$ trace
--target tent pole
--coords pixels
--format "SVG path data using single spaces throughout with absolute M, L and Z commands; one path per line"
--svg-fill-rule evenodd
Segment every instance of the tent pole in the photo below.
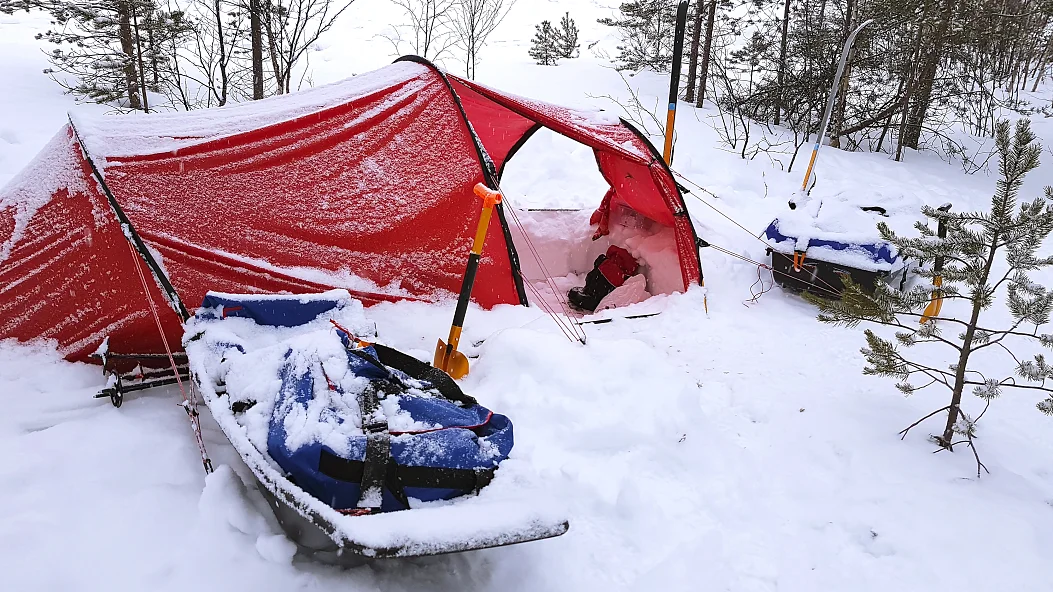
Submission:
M 179 317 L 181 322 L 185 322 L 191 317 L 172 284 L 143 241 L 118 203 L 100 171 L 89 154 L 88 150 L 73 122 L 72 117 L 68 117 L 70 127 L 85 159 L 89 165 L 94 176 L 122 228 L 123 233 L 138 254 L 145 262 L 155 281 L 161 289 L 169 305 Z

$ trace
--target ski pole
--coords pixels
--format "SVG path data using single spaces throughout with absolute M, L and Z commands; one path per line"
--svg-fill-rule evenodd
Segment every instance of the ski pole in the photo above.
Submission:
M 678 6 L 675 26 L 674 45 L 670 82 L 666 130 L 663 157 L 667 165 L 671 165 L 676 109 L 678 94 L 682 56 L 688 6 L 687 0 L 682 0 Z
M 872 23 L 874 19 L 868 19 L 862 23 L 851 32 L 845 42 L 834 78 L 821 124 L 809 161 L 801 188 L 800 194 L 808 195 L 808 184 L 811 177 L 817 156 L 825 136 L 839 88 L 841 79 L 850 53 L 854 45 L 856 37 L 861 30 Z M 796 209 L 796 200 L 791 198 L 789 205 L 790 209 Z

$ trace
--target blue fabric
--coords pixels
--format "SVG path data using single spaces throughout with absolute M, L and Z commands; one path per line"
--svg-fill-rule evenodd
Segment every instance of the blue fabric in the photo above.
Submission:
M 341 304 L 342 299 L 319 299 L 315 294 L 309 299 L 295 295 L 284 297 L 269 296 L 265 298 L 254 299 L 245 297 L 231 298 L 208 292 L 202 302 L 202 308 L 217 310 L 219 317 L 240 317 L 252 319 L 259 325 L 290 327 L 304 324 L 313 320 L 322 314 L 330 311 Z M 216 313 L 208 313 L 199 315 L 206 318 L 216 318 Z
M 893 254 L 888 243 L 848 243 L 814 238 L 809 240 L 807 247 L 826 247 L 836 250 L 845 250 L 851 248 L 862 249 L 869 254 L 873 262 L 878 263 L 885 262 L 893 266 L 898 260 L 898 256 Z M 777 242 L 791 241 L 797 243 L 797 237 L 783 235 L 779 230 L 778 225 L 779 219 L 774 219 L 764 232 L 764 236 L 770 240 Z
M 393 434 L 390 441 L 392 457 L 399 466 L 431 467 L 462 469 L 491 469 L 507 457 L 513 446 L 512 424 L 507 418 L 478 405 L 463 407 L 440 397 L 413 395 L 404 392 L 399 395 L 399 406 L 416 421 L 445 429 L 416 434 Z M 349 460 L 364 461 L 367 437 L 363 435 L 350 436 L 347 441 L 348 454 L 340 454 L 316 441 L 292 451 L 286 444 L 287 434 L 283 421 L 293 405 L 305 406 L 312 400 L 315 380 L 325 381 L 324 376 L 316 375 L 314 369 L 298 376 L 288 361 L 281 370 L 281 385 L 269 426 L 268 453 L 299 487 L 338 510 L 356 507 L 360 494 L 360 484 L 333 479 L 319 471 L 319 460 L 323 450 Z M 402 375 L 396 370 L 372 364 L 348 352 L 348 367 L 354 374 L 374 380 L 384 379 L 386 371 Z M 425 501 L 456 498 L 470 491 L 436 488 L 405 487 L 406 496 Z M 386 488 L 381 509 L 387 511 L 405 509 Z M 376 358 L 372 346 L 356 350 Z M 331 420 L 343 422 L 334 409 Z M 424 390 L 430 387 L 427 383 L 416 381 Z M 286 354 L 287 361 L 292 354 L 291 349 Z

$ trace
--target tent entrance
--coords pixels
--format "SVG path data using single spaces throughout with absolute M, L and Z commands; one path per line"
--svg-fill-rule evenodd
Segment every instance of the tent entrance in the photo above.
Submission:
M 559 311 L 570 289 L 583 286 L 597 258 L 613 244 L 625 249 L 640 263 L 639 273 L 645 278 L 647 295 L 665 294 L 684 290 L 684 282 L 674 229 L 647 217 L 617 199 L 612 200 L 607 234 L 596 237 L 598 227 L 590 221 L 610 186 L 598 169 L 593 149 L 542 127 L 506 162 L 501 184 L 515 215 L 510 225 L 512 239 L 520 258 L 520 267 L 525 282 L 534 287 L 527 292 L 535 299 L 542 298 L 544 308 Z M 571 314 L 581 315 L 581 311 L 570 310 Z

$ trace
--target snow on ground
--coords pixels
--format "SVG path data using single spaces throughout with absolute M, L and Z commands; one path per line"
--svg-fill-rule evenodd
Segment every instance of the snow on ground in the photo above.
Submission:
M 1008 393 L 984 416 L 978 444 L 991 473 L 978 480 L 969 452 L 933 454 L 925 435 L 939 426 L 926 423 L 901 442 L 895 432 L 946 402 L 943 393 L 924 391 L 905 399 L 885 380 L 861 377 L 860 332 L 817 324 L 812 307 L 776 288 L 749 307 L 742 305 L 758 275 L 756 266 L 704 249 L 709 315 L 703 313 L 703 290 L 655 298 L 623 312 L 664 311 L 657 317 L 590 326 L 588 346 L 568 342 L 540 309 L 505 306 L 469 312 L 463 343 L 474 362 L 463 389 L 515 422 L 516 442 L 511 461 L 528 464 L 568 506 L 572 529 L 558 539 L 465 554 L 337 569 L 295 558 L 244 468 L 209 416 L 204 418 L 206 444 L 219 470 L 206 480 L 175 389 L 129 397 L 121 410 L 90 397 L 104 382 L 97 368 L 64 362 L 44 345 L 0 344 L 0 449 L 0 565 L 6 590 L 729 590 L 733 591 L 1050 590 L 1053 582 L 1048 564 L 1053 535 L 1053 432 L 1028 395 Z M 479 64 L 479 81 L 504 90 L 572 106 L 614 108 L 602 95 L 627 95 L 617 74 L 591 53 L 553 69 L 527 64 L 526 49 L 535 22 L 569 10 L 582 29 L 583 44 L 614 52 L 609 32 L 593 22 L 616 3 L 520 1 Z M 799 183 L 800 160 L 791 175 L 762 155 L 746 162 L 719 144 L 714 110 L 680 109 L 675 168 L 721 197 L 701 196 L 756 234 L 786 209 L 786 199 Z M 39 72 L 46 64 L 32 36 L 47 21 L 22 14 L 0 20 L 0 73 L 9 81 L 0 103 L 0 184 L 11 178 L 59 128 L 72 102 Z M 815 196 L 893 196 L 897 203 L 954 203 L 957 210 L 984 204 L 994 186 L 993 177 L 965 174 L 930 153 L 909 153 L 904 164 L 883 156 L 827 150 L 820 158 Z M 380 0 L 358 0 L 341 25 L 312 52 L 312 79 L 317 85 L 382 66 L 395 56 L 381 33 L 393 10 Z M 555 140 L 549 150 L 525 150 L 509 163 L 508 179 L 519 173 L 518 206 L 592 208 L 590 160 Z M 366 311 L 386 343 L 426 358 L 448 327 L 454 304 L 386 303 Z M 754 260 L 764 261 L 764 244 L 689 196 L 699 235 Z M 662 78 L 643 74 L 633 80 L 651 101 L 664 95 Z M 1053 157 L 1027 180 L 1026 195 L 1053 181 Z M 1040 136 L 1053 145 L 1053 123 L 1035 122 Z M 969 412 L 979 412 L 978 400 L 966 399 Z

